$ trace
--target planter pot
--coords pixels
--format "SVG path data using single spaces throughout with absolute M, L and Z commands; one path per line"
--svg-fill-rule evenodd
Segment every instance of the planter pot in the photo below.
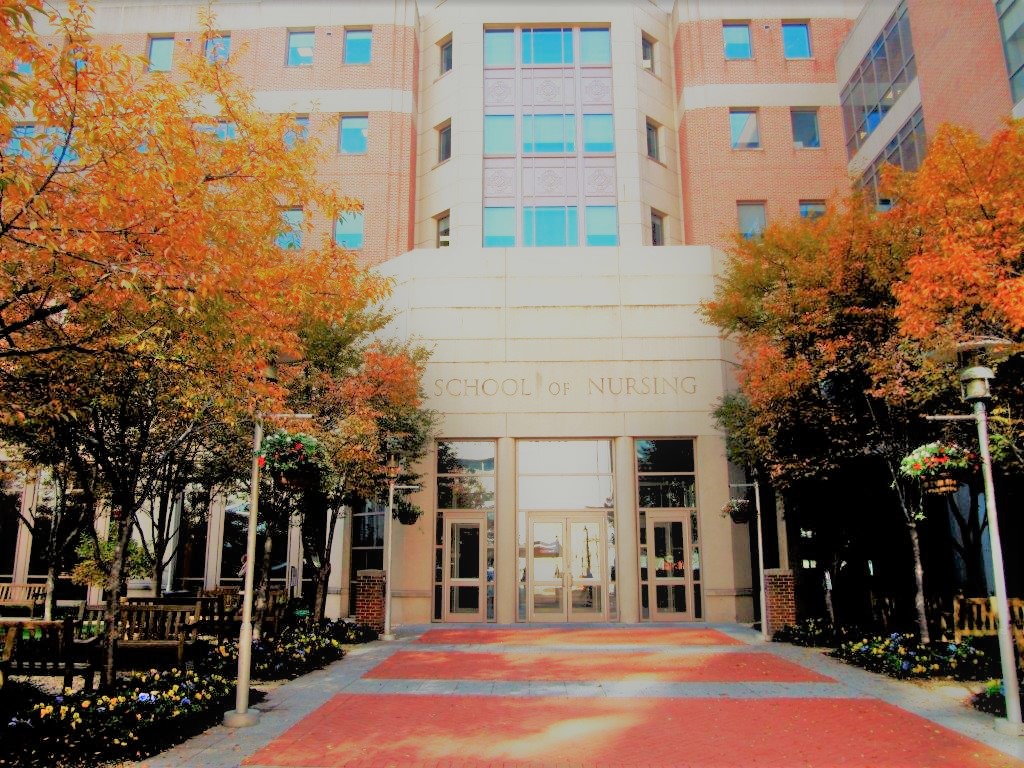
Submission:
M 955 478 L 950 475 L 935 475 L 922 478 L 922 486 L 925 493 L 935 495 L 939 495 L 955 493 L 959 487 L 959 483 Z
M 737 524 L 744 524 L 749 522 L 750 518 L 750 514 L 748 510 L 743 511 L 730 511 L 729 515 L 733 522 Z

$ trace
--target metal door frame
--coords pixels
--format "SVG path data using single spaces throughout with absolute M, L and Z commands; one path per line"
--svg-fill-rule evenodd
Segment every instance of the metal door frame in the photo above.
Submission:
M 446 511 L 443 518 L 444 526 L 442 573 L 442 621 L 447 622 L 486 622 L 487 590 L 487 564 L 486 560 L 487 546 L 487 521 L 485 512 Z M 456 579 L 451 576 L 452 569 L 451 536 L 453 525 L 467 523 L 478 525 L 480 530 L 479 545 L 479 576 L 474 579 Z M 476 614 L 459 612 L 451 612 L 451 587 L 477 586 L 479 590 L 478 608 Z

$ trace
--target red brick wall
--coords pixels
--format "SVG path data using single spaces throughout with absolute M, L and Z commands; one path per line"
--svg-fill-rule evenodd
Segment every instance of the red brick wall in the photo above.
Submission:
M 379 632 L 383 632 L 385 615 L 385 572 L 381 570 L 362 570 L 357 573 L 356 596 L 356 621 Z
M 986 137 L 1002 126 L 1013 107 L 1001 38 L 994 3 L 975 0 L 944 0 L 940 12 L 936 12 L 934 0 L 909 0 L 908 6 L 911 31 L 921 92 L 925 128 L 930 139 L 941 122 L 950 122 L 968 127 Z
M 686 109 L 685 99 L 678 129 L 685 243 L 727 246 L 737 229 L 737 202 L 765 202 L 768 221 L 798 216 L 800 200 L 826 200 L 849 189 L 841 111 L 837 106 L 818 106 L 821 149 L 794 149 L 789 106 L 759 107 L 758 116 L 761 148 L 756 150 L 731 149 L 728 106 Z M 812 60 L 786 60 L 782 52 L 781 19 L 751 19 L 750 24 L 753 60 L 725 60 L 720 19 L 679 24 L 674 41 L 677 95 L 687 86 L 727 84 L 835 84 L 834 57 L 853 23 L 847 19 L 810 19 Z M 755 104 L 735 104 L 735 108 L 759 106 Z
M 765 569 L 764 574 L 764 583 L 766 610 L 766 615 L 763 619 L 767 636 L 770 637 L 787 624 L 795 625 L 796 619 L 794 576 L 792 570 L 772 569 Z

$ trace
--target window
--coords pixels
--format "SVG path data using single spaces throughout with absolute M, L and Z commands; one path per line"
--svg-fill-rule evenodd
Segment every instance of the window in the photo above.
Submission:
M 309 117 L 304 115 L 294 117 L 294 126 L 288 129 L 284 135 L 284 143 L 289 149 L 294 148 L 297 142 L 306 140 L 308 136 L 309 126 Z
M 276 243 L 281 249 L 296 250 L 301 248 L 301 240 L 303 217 L 303 213 L 302 209 L 289 209 L 282 212 L 283 226 L 282 230 L 278 235 L 276 239 Z
M 802 59 L 811 57 L 811 50 L 808 24 L 804 22 L 783 22 L 782 27 L 782 35 L 784 54 L 785 59 Z
M 483 247 L 515 247 L 515 209 L 511 207 L 485 207 L 483 218 Z
M 384 567 L 384 539 L 386 524 L 387 505 L 365 500 L 361 505 L 352 505 L 351 510 L 351 548 L 350 615 L 355 615 L 358 590 L 357 585 L 357 575 L 359 570 L 370 569 L 380 569 Z
M 614 132 L 612 114 L 599 114 L 597 115 L 583 115 L 583 152 L 606 153 L 614 152 Z
M 451 126 L 450 122 L 438 128 L 438 163 L 444 162 L 451 157 Z
M 1010 81 L 1012 96 L 1015 103 L 1024 99 L 1024 2 L 1020 0 L 997 0 L 996 6 L 1003 44 L 1006 63 Z
M 655 43 L 653 39 L 645 34 L 641 36 L 642 68 L 652 73 L 655 73 L 655 62 L 654 55 Z
M 342 116 L 340 124 L 339 150 L 343 154 L 365 154 L 367 150 L 368 116 Z
M 453 65 L 453 44 L 450 38 L 440 44 L 440 74 L 443 75 L 452 69 Z
M 665 219 L 664 215 L 652 209 L 651 214 L 651 235 L 652 239 L 651 244 L 655 246 L 660 246 L 665 245 Z
M 287 66 L 307 66 L 313 64 L 314 37 L 314 31 L 288 31 L 288 43 Z
M 661 158 L 659 136 L 659 126 L 651 120 L 647 120 L 646 125 L 646 131 L 647 153 L 648 157 L 658 162 Z
M 727 60 L 746 59 L 752 59 L 752 51 L 749 24 L 745 23 L 731 23 L 723 24 L 724 55 Z
M 909 171 L 917 170 L 925 154 L 927 141 L 923 121 L 923 111 L 919 107 L 912 116 L 901 127 L 895 136 L 864 171 L 860 179 L 860 186 L 868 189 L 881 206 L 882 200 L 880 186 L 880 177 L 883 166 L 890 163 Z
M 515 155 L 515 118 L 511 115 L 484 115 L 484 155 Z
M 607 65 L 611 64 L 610 39 L 610 33 L 608 29 L 585 28 L 580 30 L 580 65 Z
M 618 245 L 616 206 L 586 206 L 585 211 L 586 246 L 613 246 Z
M 800 201 L 799 208 L 801 218 L 810 219 L 816 219 L 825 214 L 826 208 L 826 204 L 822 201 Z
M 737 203 L 739 227 L 741 233 L 744 237 L 749 239 L 757 236 L 763 231 L 766 225 L 766 217 L 765 204 L 762 202 Z
M 577 208 L 573 206 L 540 206 L 534 207 L 523 206 L 523 246 L 578 246 L 578 229 Z
M 575 153 L 575 115 L 548 115 L 523 115 L 523 153 Z
M 210 63 L 227 62 L 230 52 L 230 35 L 216 35 L 207 39 L 205 46 L 205 56 Z
M 489 66 L 510 67 L 514 65 L 514 32 L 510 29 L 486 30 L 484 38 L 484 65 Z
M 342 247 L 352 250 L 357 250 L 362 248 L 364 241 L 364 212 L 355 212 L 345 214 L 335 222 L 334 235 L 335 243 Z
M 573 62 L 573 37 L 571 29 L 559 29 L 523 29 L 522 34 L 522 63 L 527 65 L 532 64 L 565 64 Z
M 450 212 L 447 211 L 436 217 L 436 248 L 447 247 L 450 245 Z
M 172 62 L 174 46 L 174 38 L 169 36 L 167 37 L 151 37 L 149 41 L 148 62 L 148 67 L 150 71 L 170 71 L 172 67 Z
M 371 30 L 345 30 L 344 59 L 344 64 L 368 64 L 371 60 L 371 51 L 372 35 Z
M 759 133 L 757 119 L 757 112 L 753 110 L 732 110 L 730 113 L 731 145 L 733 149 L 756 149 L 760 147 Z
M 791 117 L 794 145 L 796 149 L 809 148 L 820 148 L 820 140 L 817 110 L 792 110 Z
M 236 138 L 237 128 L 235 123 L 221 120 L 213 124 L 200 125 L 196 127 L 197 131 L 214 135 L 217 139 L 224 140 L 232 139 Z

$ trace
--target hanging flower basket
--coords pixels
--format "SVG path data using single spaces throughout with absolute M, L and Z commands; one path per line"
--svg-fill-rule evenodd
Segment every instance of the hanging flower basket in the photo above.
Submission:
M 902 459 L 899 470 L 904 476 L 917 478 L 921 481 L 924 492 L 930 494 L 943 494 L 954 493 L 960 485 L 960 478 L 978 469 L 978 455 L 955 444 L 936 441 L 918 447 Z
M 730 517 L 734 523 L 739 524 L 748 523 L 751 517 L 752 505 L 748 499 L 730 499 L 725 505 L 722 510 L 722 515 Z
M 326 455 L 322 446 L 316 438 L 303 433 L 291 434 L 280 430 L 264 438 L 259 455 L 260 467 L 274 478 L 281 486 L 298 490 L 310 487 L 318 480 L 326 463 Z

